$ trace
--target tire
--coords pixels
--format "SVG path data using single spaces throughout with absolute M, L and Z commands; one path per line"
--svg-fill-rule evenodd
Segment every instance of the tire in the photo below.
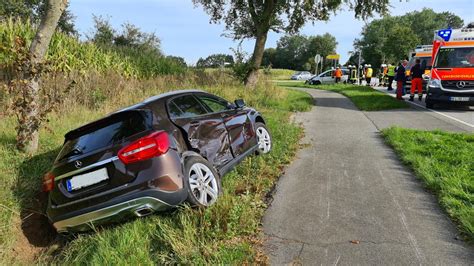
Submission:
M 199 156 L 192 156 L 187 158 L 184 165 L 185 175 L 185 182 L 184 182 L 188 195 L 187 200 L 192 206 L 201 207 L 206 207 L 210 206 L 216 202 L 222 193 L 221 181 L 219 175 L 211 164 L 203 158 Z
M 273 146 L 272 139 L 271 135 L 264 123 L 258 122 L 255 124 L 257 139 L 258 147 L 256 152 L 258 155 L 265 154 L 270 152 Z

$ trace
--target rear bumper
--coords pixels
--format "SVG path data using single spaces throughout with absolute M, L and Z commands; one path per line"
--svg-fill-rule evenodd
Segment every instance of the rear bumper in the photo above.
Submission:
M 440 88 L 429 88 L 427 94 L 426 102 L 434 104 L 440 103 L 456 105 L 461 106 L 474 106 L 474 92 L 453 92 L 441 90 Z M 457 97 L 468 98 L 468 100 L 466 101 L 453 101 L 453 97 Z
M 96 191 L 86 191 L 88 194 L 74 198 L 66 198 L 70 195 L 65 195 L 59 194 L 59 191 L 52 191 L 56 193 L 56 198 L 50 193 L 46 213 L 50 221 L 59 232 L 67 231 L 76 232 L 91 230 L 91 225 L 97 225 L 118 222 L 127 218 L 141 215 L 136 215 L 136 211 L 142 208 L 148 208 L 150 212 L 163 210 L 181 204 L 187 197 L 187 192 L 183 184 L 184 176 L 181 160 L 177 152 L 173 150 L 169 150 L 166 154 L 150 159 L 139 164 L 134 164 L 128 165 L 126 169 L 127 173 L 132 173 L 135 177 L 131 182 L 123 184 L 119 186 Z
M 135 216 L 143 216 L 141 211 L 145 210 L 149 213 L 156 211 L 161 211 L 170 208 L 171 206 L 156 198 L 149 196 L 140 196 L 138 197 L 127 201 L 101 208 L 82 214 L 54 222 L 53 225 L 59 233 L 70 232 L 79 232 L 88 231 L 98 225 L 116 222 Z

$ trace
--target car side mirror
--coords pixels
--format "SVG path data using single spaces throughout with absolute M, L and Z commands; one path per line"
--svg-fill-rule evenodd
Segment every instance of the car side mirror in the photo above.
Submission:
M 236 108 L 243 108 L 245 105 L 245 101 L 242 99 L 238 99 L 234 101 Z

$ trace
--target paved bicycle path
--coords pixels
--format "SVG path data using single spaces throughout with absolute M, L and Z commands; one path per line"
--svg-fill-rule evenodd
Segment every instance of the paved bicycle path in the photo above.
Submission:
M 307 265 L 390 264 L 402 265 L 419 264 L 471 264 L 474 260 L 474 248 L 457 239 L 457 230 L 439 206 L 435 197 L 424 190 L 421 183 L 406 167 L 401 164 L 392 150 L 383 142 L 373 118 L 369 119 L 366 113 L 359 111 L 350 100 L 337 93 L 315 90 L 307 90 L 315 99 L 317 103 L 310 112 L 297 114 L 296 121 L 304 124 L 306 135 L 302 142 L 310 144 L 299 152 L 295 161 L 289 166 L 277 185 L 272 203 L 264 217 L 263 226 L 266 239 L 265 248 L 272 264 L 302 263 Z M 442 126 L 451 127 L 451 125 L 437 123 Z

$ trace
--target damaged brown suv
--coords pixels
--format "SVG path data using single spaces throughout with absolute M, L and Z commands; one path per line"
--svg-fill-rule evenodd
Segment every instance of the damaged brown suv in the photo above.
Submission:
M 172 92 L 156 96 L 68 132 L 65 136 L 65 142 L 55 161 L 51 171 L 45 175 L 43 182 L 43 190 L 49 193 L 47 215 L 57 231 L 61 233 L 87 231 L 93 226 L 122 220 L 127 217 L 140 217 L 178 205 L 186 201 L 198 206 L 208 206 L 216 202 L 221 192 L 221 178 L 245 157 L 255 153 L 268 153 L 272 147 L 271 137 L 261 114 L 252 108 L 245 107 L 243 100 L 237 100 L 233 103 L 199 90 L 185 90 Z

